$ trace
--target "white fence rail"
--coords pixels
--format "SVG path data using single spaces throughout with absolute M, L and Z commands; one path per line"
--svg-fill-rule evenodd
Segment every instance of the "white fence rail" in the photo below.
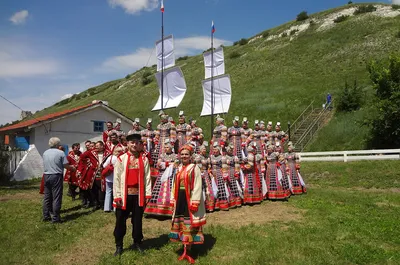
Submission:
M 350 161 L 373 160 L 400 160 L 400 149 L 382 149 L 380 150 L 366 150 L 344 151 L 317 152 L 303 152 L 299 153 L 300 161 L 339 161 L 346 162 Z

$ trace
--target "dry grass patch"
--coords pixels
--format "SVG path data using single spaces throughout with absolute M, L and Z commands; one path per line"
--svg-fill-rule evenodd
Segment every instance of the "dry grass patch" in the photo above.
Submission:
M 42 200 L 42 195 L 38 193 L 38 189 L 37 191 L 33 191 L 17 193 L 13 194 L 7 194 L 1 195 L 0 200 L 0 202 L 3 202 L 15 200 L 22 200 L 37 201 Z
M 230 227 L 237 228 L 251 224 L 259 225 L 275 221 L 281 221 L 285 223 L 293 221 L 299 221 L 303 219 L 303 214 L 305 211 L 294 207 L 284 202 L 275 202 L 265 201 L 261 204 L 252 206 L 244 206 L 240 208 L 229 211 L 221 211 L 210 214 L 208 214 L 207 219 L 207 224 L 228 226 Z

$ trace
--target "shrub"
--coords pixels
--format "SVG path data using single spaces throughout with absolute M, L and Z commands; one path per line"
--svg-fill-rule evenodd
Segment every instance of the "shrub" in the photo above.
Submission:
M 97 87 L 94 87 L 87 90 L 87 95 L 91 96 L 96 94 L 97 93 L 96 88 Z
M 288 33 L 287 35 L 287 32 L 283 32 L 282 35 L 282 37 L 287 37 Z
M 182 56 L 184 57 L 179 57 L 177 60 L 177 61 L 181 61 L 189 59 L 188 58 L 188 56 Z
M 365 123 L 370 126 L 370 130 L 369 147 L 376 148 L 400 148 L 400 87 L 400 54 L 389 56 L 389 61 L 383 60 L 382 63 L 373 61 L 368 64 L 368 69 L 375 93 L 374 97 L 376 99 L 372 105 L 374 112 L 370 119 Z
M 355 81 L 352 89 L 350 89 L 347 82 L 345 82 L 345 85 L 343 89 L 339 94 L 337 105 L 337 110 L 341 112 L 349 112 L 357 110 L 360 108 L 363 102 L 363 93 L 360 87 L 357 86 L 357 82 Z
M 152 74 L 151 71 L 144 71 L 142 75 L 143 78 L 147 78 L 148 77 Z
M 265 31 L 262 33 L 262 37 L 265 38 L 269 37 L 270 33 L 269 35 L 269 31 Z
M 352 1 L 348 1 L 348 5 L 350 5 L 354 3 Z
M 232 51 L 234 52 L 230 53 L 229 57 L 230 59 L 234 59 L 239 57 L 242 55 L 238 52 L 236 51 Z
M 143 72 L 141 80 L 142 85 L 145 86 L 151 83 L 153 80 L 151 71 L 147 71 L 147 70 Z
M 127 74 L 129 75 L 126 75 L 125 79 L 129 79 L 131 76 L 131 74 Z
M 237 44 L 242 45 L 240 46 L 245 45 L 248 43 L 248 40 L 244 38 L 240 39 L 238 42 L 237 40 Z
M 298 29 L 294 29 L 290 31 L 290 35 L 292 35 L 296 34 L 296 32 L 300 31 Z
M 298 14 L 296 20 L 299 21 L 303 21 L 309 18 L 308 13 L 307 15 L 307 11 L 302 11 L 302 12 Z
M 397 10 L 400 9 L 400 5 L 393 4 L 392 7 L 393 10 Z
M 400 29 L 396 34 L 395 36 L 398 38 L 400 38 Z
M 316 24 L 314 20 L 310 20 L 309 22 L 311 26 L 315 25 Z
M 369 5 L 365 5 L 357 7 L 357 8 L 354 13 L 354 15 L 361 14 L 365 13 L 372 12 L 376 11 L 376 7 L 374 5 L 370 4 Z
M 349 15 L 340 15 L 342 16 L 338 16 L 335 20 L 334 18 L 334 23 L 339 23 L 344 21 L 349 18 Z
M 155 68 L 157 67 L 157 64 L 154 64 L 150 67 Z

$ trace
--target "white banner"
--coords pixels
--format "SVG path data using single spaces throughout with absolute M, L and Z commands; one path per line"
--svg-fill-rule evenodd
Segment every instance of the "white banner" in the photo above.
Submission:
M 164 109 L 176 107 L 180 104 L 184 97 L 186 90 L 186 83 L 182 72 L 179 67 L 174 67 L 164 71 L 163 86 L 163 103 Z M 155 75 L 156 77 L 160 93 L 158 100 L 152 111 L 159 110 L 161 109 L 161 72 L 157 72 Z
M 164 37 L 164 53 L 162 50 L 162 40 L 157 41 L 156 44 L 157 65 L 157 71 L 161 71 L 162 67 L 162 56 L 164 59 L 164 64 L 163 68 L 166 69 L 175 66 L 175 62 L 174 45 L 173 35 L 168 35 L 170 36 Z M 164 56 L 161 55 L 164 54 Z
M 231 99 L 231 84 L 229 75 L 224 75 L 217 77 L 213 78 L 214 107 L 213 114 L 227 113 L 229 110 Z M 201 116 L 211 115 L 211 80 L 204 80 L 202 83 L 203 88 L 203 92 L 204 98 L 202 111 Z
M 213 74 L 214 78 L 216 76 L 225 74 L 225 70 L 224 57 L 223 49 L 224 48 L 220 47 L 215 50 L 214 49 L 213 58 L 213 66 L 211 63 L 212 59 L 211 58 L 212 56 L 211 51 L 207 52 L 203 54 L 204 58 L 205 74 L 205 79 L 207 79 L 211 77 L 211 69 L 213 69 Z

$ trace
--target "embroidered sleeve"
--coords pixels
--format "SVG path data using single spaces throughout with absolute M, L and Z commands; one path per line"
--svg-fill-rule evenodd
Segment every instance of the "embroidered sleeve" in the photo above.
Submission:
M 151 197 L 151 183 L 150 168 L 149 161 L 147 157 L 145 158 L 144 159 L 144 164 L 145 170 L 144 168 L 145 180 L 145 195 L 146 199 L 150 199 Z
M 114 200 L 115 202 L 120 201 L 122 201 L 121 186 L 121 177 L 123 170 L 123 163 L 121 157 L 118 157 L 117 161 L 114 167 L 114 173 L 113 188 Z
M 199 167 L 194 166 L 193 169 L 194 181 L 194 185 L 191 197 L 191 204 L 194 205 L 199 205 L 201 200 L 202 192 L 202 184 L 201 171 L 199 168 Z

